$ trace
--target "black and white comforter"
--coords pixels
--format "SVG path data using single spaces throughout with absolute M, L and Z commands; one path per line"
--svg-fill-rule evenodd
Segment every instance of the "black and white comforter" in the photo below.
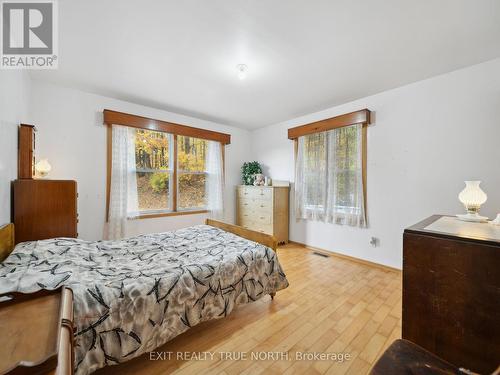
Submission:
M 19 244 L 8 258 L 0 266 L 0 293 L 15 291 L 32 292 L 42 289 L 55 289 L 62 285 L 70 286 L 74 293 L 74 307 L 77 330 L 75 340 L 76 374 L 86 374 L 106 365 L 120 363 L 154 349 L 200 322 L 223 317 L 230 313 L 235 306 L 259 299 L 265 295 L 287 287 L 288 283 L 276 256 L 272 249 L 213 227 L 201 225 L 175 231 L 141 236 L 118 241 L 85 241 L 77 239 L 61 238 Z

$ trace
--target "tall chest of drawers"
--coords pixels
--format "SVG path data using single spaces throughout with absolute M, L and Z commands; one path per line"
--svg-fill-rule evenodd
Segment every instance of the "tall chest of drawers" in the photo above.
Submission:
M 277 239 L 278 243 L 288 243 L 289 213 L 289 186 L 246 186 L 242 185 L 237 187 L 237 225 L 253 230 L 272 235 Z

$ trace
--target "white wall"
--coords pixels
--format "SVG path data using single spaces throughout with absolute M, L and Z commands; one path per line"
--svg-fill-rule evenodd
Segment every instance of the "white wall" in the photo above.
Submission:
M 0 70 L 0 226 L 11 221 L 11 181 L 17 178 L 17 151 L 18 125 L 23 122 L 29 124 L 28 112 L 29 102 L 30 80 L 27 71 Z
M 488 201 L 482 210 L 483 214 L 492 217 L 500 211 L 500 59 L 488 62 L 368 97 L 343 105 L 257 130 L 253 134 L 253 157 L 265 165 L 265 172 L 275 179 L 294 180 L 293 143 L 286 138 L 288 128 L 365 108 L 375 111 L 375 123 L 368 129 L 367 206 L 369 228 L 363 229 L 309 221 L 296 221 L 293 214 L 293 198 L 291 207 L 290 236 L 291 240 L 395 267 L 402 267 L 402 234 L 404 228 L 432 214 L 452 214 L 464 212 L 456 197 L 467 179 L 483 180 L 482 187 L 488 195 Z M 380 247 L 373 248 L 369 244 L 370 236 L 380 238 Z
M 50 84 L 33 81 L 31 114 L 38 129 L 36 153 L 39 158 L 48 158 L 53 168 L 49 178 L 56 179 L 75 179 L 78 184 L 79 237 L 86 239 L 102 239 L 105 220 L 106 190 L 106 130 L 102 120 L 102 109 L 110 109 L 227 133 L 231 134 L 231 144 L 226 147 L 226 221 L 234 222 L 234 186 L 240 182 L 240 165 L 248 159 L 249 148 L 247 144 L 250 134 L 245 130 L 188 117 L 131 103 Z M 151 219 L 130 220 L 128 224 L 127 235 L 165 231 L 202 223 L 207 216 L 198 214 Z
M 466 179 L 480 179 L 489 199 L 481 212 L 491 217 L 500 211 L 500 147 L 500 59 L 492 61 L 368 97 L 343 105 L 250 132 L 235 128 L 67 88 L 30 80 L 26 72 L 0 71 L 0 224 L 10 220 L 10 181 L 16 177 L 17 143 L 17 124 L 32 121 L 37 127 L 37 156 L 48 158 L 53 166 L 50 178 L 77 179 L 79 192 L 80 238 L 102 239 L 105 213 L 106 169 L 106 132 L 102 122 L 102 109 L 107 108 L 228 133 L 232 134 L 232 143 L 226 148 L 226 221 L 234 221 L 234 186 L 240 183 L 240 166 L 246 160 L 257 160 L 264 164 L 265 172 L 275 179 L 293 180 L 293 143 L 286 138 L 288 128 L 364 108 L 374 111 L 375 123 L 368 130 L 368 211 L 369 228 L 361 229 L 314 222 L 296 222 L 293 213 L 293 198 L 291 203 L 290 238 L 295 241 L 396 267 L 401 267 L 402 230 L 406 227 L 434 213 L 454 214 L 463 210 L 456 197 Z M 129 221 L 127 235 L 174 229 L 203 222 L 205 215 L 189 215 L 164 218 Z M 380 238 L 380 247 L 372 248 L 369 244 L 370 236 Z

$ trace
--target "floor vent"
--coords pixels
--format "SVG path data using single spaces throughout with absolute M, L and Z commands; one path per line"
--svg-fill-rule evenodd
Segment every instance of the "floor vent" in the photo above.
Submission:
M 314 255 L 320 256 L 326 258 L 330 257 L 329 256 L 325 254 L 317 252 L 313 252 Z

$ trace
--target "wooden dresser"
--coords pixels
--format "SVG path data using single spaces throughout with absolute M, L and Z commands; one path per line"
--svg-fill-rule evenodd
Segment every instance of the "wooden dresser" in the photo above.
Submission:
M 426 349 L 441 358 L 457 366 L 481 373 L 492 373 L 500 363 L 500 227 L 485 223 L 468 223 L 449 216 L 435 215 L 405 230 L 404 234 L 403 263 L 403 298 L 402 337 Z
M 272 235 L 277 239 L 278 243 L 288 243 L 289 213 L 289 186 L 247 186 L 243 185 L 237 187 L 237 224 L 245 228 Z
M 77 237 L 77 186 L 76 181 L 62 180 L 27 179 L 13 181 L 13 192 L 14 196 L 13 205 L 13 212 L 15 228 L 15 240 L 16 244 L 21 242 L 46 239 L 57 237 Z

